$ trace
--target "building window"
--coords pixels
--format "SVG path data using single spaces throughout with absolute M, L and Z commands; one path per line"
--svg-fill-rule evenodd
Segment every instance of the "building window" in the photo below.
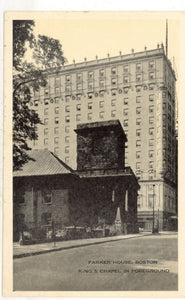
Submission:
M 88 109 L 91 110 L 92 108 L 92 102 L 89 102 L 88 105 Z
M 111 73 L 112 75 L 116 75 L 116 67 L 112 67 L 111 69 Z
M 149 80 L 154 80 L 155 78 L 155 73 L 154 72 L 150 72 L 149 75 Z
M 70 93 L 71 91 L 71 86 L 70 85 L 66 85 L 65 89 L 66 93 Z
M 55 127 L 54 130 L 54 134 L 59 134 L 59 127 Z
M 65 139 L 65 143 L 69 143 L 69 136 L 66 136 Z
M 92 91 L 93 89 L 93 82 L 88 82 L 88 90 Z
M 49 90 L 47 89 L 44 90 L 44 95 L 47 96 L 49 95 Z
M 102 111 L 99 113 L 99 116 L 102 120 L 104 117 L 104 111 Z
M 136 103 L 141 103 L 141 96 L 137 96 L 136 99 Z
M 154 146 L 154 139 L 149 139 L 149 146 Z
M 100 97 L 104 97 L 104 90 L 102 90 L 100 91 L 99 92 Z
M 56 77 L 55 80 L 55 85 L 58 86 L 60 85 L 60 77 Z
M 141 156 L 141 151 L 136 151 L 136 157 L 138 160 Z
M 117 83 L 117 79 L 116 78 L 112 78 L 111 80 L 111 84 L 114 85 L 118 84 Z
M 124 76 L 123 81 L 124 84 L 128 84 L 129 82 L 129 77 L 128 76 Z
M 141 168 L 141 164 L 142 163 L 138 162 L 136 164 L 136 169 L 140 169 Z
M 65 132 L 68 133 L 69 133 L 70 129 L 70 126 L 65 126 Z
M 148 207 L 150 208 L 154 207 L 153 206 L 154 197 L 153 194 L 149 194 L 148 197 Z
M 58 104 L 59 102 L 59 97 L 55 97 L 55 103 Z
M 44 135 L 48 135 L 49 130 L 47 129 L 49 128 L 45 128 L 44 131 Z
M 47 226 L 51 226 L 52 224 L 52 217 L 51 213 L 45 212 L 47 213 L 42 213 L 41 220 L 41 224 Z
M 93 93 L 91 92 L 89 93 L 88 94 L 88 99 L 92 99 L 93 97 Z
M 54 120 L 55 124 L 59 124 L 59 117 L 55 117 L 55 122 Z
M 92 113 L 88 113 L 88 120 L 92 120 Z
M 140 137 L 141 135 L 141 131 L 142 130 L 138 129 L 136 131 L 136 136 Z
M 55 90 L 55 94 L 58 95 L 60 94 L 60 90 L 59 87 L 56 87 Z
M 79 90 L 82 90 L 82 83 L 77 83 L 76 87 L 78 91 Z
M 154 60 L 150 60 L 152 61 L 149 61 L 149 67 L 150 69 L 154 69 L 155 65 L 155 64 Z
M 100 69 L 99 71 L 99 75 L 102 77 L 105 76 L 105 70 L 104 69 Z
M 59 138 L 57 137 L 54 138 L 54 143 L 57 144 L 59 143 Z
M 38 106 L 38 102 L 40 102 L 38 100 L 34 100 L 34 106 Z
M 164 90 L 162 93 L 162 97 L 165 98 L 166 98 L 166 92 Z
M 70 75 L 66 75 L 65 79 L 66 77 L 66 82 L 70 82 L 71 80 L 71 76 Z
M 116 89 L 112 89 L 111 91 L 111 95 L 114 96 L 116 95 Z
M 127 94 L 129 89 L 127 88 L 129 87 L 125 87 L 123 90 L 124 94 Z
M 39 90 L 35 90 L 34 92 L 34 96 L 35 98 L 39 98 L 40 94 Z
M 136 82 L 141 82 L 142 80 L 142 74 L 136 74 Z
M 154 113 L 154 105 L 150 105 L 149 108 L 149 113 Z
M 43 191 L 42 194 L 42 202 L 45 204 L 51 204 L 52 202 L 52 191 L 49 189 L 47 189 Z
M 141 140 L 136 140 L 136 147 L 140 147 L 141 145 Z
M 104 108 L 104 101 L 100 101 L 99 103 L 99 107 L 102 108 Z
M 93 79 L 93 71 L 89 71 L 88 74 L 88 79 Z
M 65 108 L 66 113 L 67 112 L 70 112 L 70 106 L 68 104 Z
M 136 110 L 136 114 L 141 114 L 141 107 L 137 107 Z
M 150 94 L 149 97 L 149 101 L 152 102 L 154 101 L 154 94 Z
M 171 113 L 171 106 L 168 102 L 168 109 Z
M 136 66 L 136 71 L 138 72 L 142 70 L 142 64 L 141 63 L 137 63 Z
M 123 115 L 126 116 L 128 115 L 128 109 L 123 109 Z
M 59 107 L 55 107 L 55 114 L 59 114 Z
M 44 104 L 47 105 L 49 104 L 49 99 L 47 98 L 45 99 L 44 100 Z
M 136 125 L 141 125 L 141 118 L 137 118 L 136 121 Z
M 124 105 L 127 105 L 128 103 L 128 98 L 124 98 L 123 101 Z
M 59 154 L 59 148 L 57 147 L 55 148 L 54 149 L 54 153 L 57 157 Z
M 123 71 L 126 73 L 128 73 L 129 69 L 129 66 L 128 65 L 124 65 L 123 67 Z
M 76 121 L 80 121 L 81 120 L 81 116 L 82 115 L 78 114 L 76 116 Z
M 154 151 L 153 150 L 149 150 L 149 158 L 153 158 L 154 156 Z
M 149 161 L 149 169 L 153 169 L 154 165 L 154 162 L 153 161 Z
M 149 128 L 149 135 L 154 135 L 154 128 Z
M 65 153 L 69 153 L 69 146 L 66 146 L 65 149 Z
M 105 88 L 105 80 L 100 80 L 99 83 L 100 88 Z
M 70 122 L 70 116 L 66 116 L 65 118 L 65 122 L 68 123 Z
M 81 100 L 81 96 L 83 95 L 80 94 L 76 94 L 76 96 L 77 100 Z
M 82 81 L 82 73 L 77 73 L 76 77 L 77 81 Z
M 149 84 L 149 90 L 154 90 L 154 84 Z
M 44 141 L 44 145 L 48 145 L 48 138 L 45 138 Z
M 67 102 L 71 101 L 70 100 L 70 96 L 69 95 L 65 96 L 66 103 Z
M 48 108 L 45 108 L 44 111 L 44 115 L 48 115 Z
M 116 110 L 112 110 L 114 111 L 111 111 L 111 117 L 116 117 Z
M 136 92 L 141 92 L 141 86 L 139 85 L 137 86 L 136 87 Z
M 81 111 L 81 104 L 77 104 L 76 106 L 76 110 L 79 111 Z
M 128 125 L 128 119 L 127 119 L 125 120 L 124 120 L 123 124 L 126 128 Z
M 68 164 L 69 164 L 69 157 L 65 157 L 65 163 Z
M 47 125 L 49 121 L 49 119 L 47 118 L 44 119 L 44 124 Z
M 154 124 L 154 117 L 149 117 L 149 124 Z
M 116 99 L 112 99 L 111 101 L 111 105 L 114 106 L 116 105 Z

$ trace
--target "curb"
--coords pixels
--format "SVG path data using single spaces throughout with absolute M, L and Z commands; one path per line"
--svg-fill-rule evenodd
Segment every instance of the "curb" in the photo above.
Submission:
M 13 255 L 13 259 L 23 258 L 26 257 L 38 255 L 42 254 L 46 254 L 50 252 L 54 252 L 59 251 L 66 250 L 74 248 L 84 247 L 97 244 L 101 244 L 109 242 L 114 242 L 122 240 L 126 240 L 136 238 L 143 237 L 146 235 L 138 235 L 140 236 L 127 237 L 123 239 L 124 238 L 119 238 L 114 240 L 98 241 L 97 242 L 89 243 L 74 245 L 63 247 L 50 249 L 38 251 L 37 252 L 33 252 L 18 254 Z

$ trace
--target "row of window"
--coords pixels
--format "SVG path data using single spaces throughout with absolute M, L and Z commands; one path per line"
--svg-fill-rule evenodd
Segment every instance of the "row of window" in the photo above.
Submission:
M 60 98 L 58 97 L 56 97 L 49 99 L 49 92 L 48 90 L 44 90 L 46 91 L 45 94 L 44 105 L 49 105 L 49 103 L 59 103 Z M 89 92 L 87 95 L 88 99 L 92 99 L 95 95 L 96 98 L 97 96 L 104 97 L 105 93 L 105 91 L 104 89 L 94 93 L 93 92 Z M 65 101 L 68 102 L 72 99 L 73 100 L 81 100 L 82 94 L 81 92 L 80 92 L 75 95 L 66 95 L 65 97 Z M 112 96 L 116 96 L 118 94 L 122 93 L 122 89 L 113 88 L 112 90 L 111 88 L 111 94 Z M 141 92 L 142 88 L 142 85 L 137 85 L 136 88 L 136 92 Z M 70 86 L 66 86 L 66 92 L 70 94 L 72 93 L 71 88 Z M 126 94 L 128 93 L 129 89 L 129 87 L 124 87 L 123 89 L 123 93 Z M 38 106 L 39 104 L 39 100 L 37 99 L 35 100 L 34 101 L 34 106 Z M 150 84 L 149 86 L 149 90 L 154 90 L 154 84 Z M 149 95 L 150 99 L 148 100 L 153 101 L 154 99 L 154 95 Z M 82 85 L 79 85 L 77 89 L 78 90 L 82 90 Z M 60 92 L 59 91 L 55 93 L 56 95 L 60 96 Z M 144 89 L 147 89 L 147 86 L 144 86 Z M 33 105 L 32 101 L 30 104 Z M 39 98 L 39 94 L 37 97 Z
M 148 62 L 149 71 L 150 70 L 154 70 L 155 68 L 155 62 L 156 61 L 152 60 Z M 83 79 L 83 73 L 78 72 L 76 75 L 76 80 L 78 81 L 82 81 Z M 94 78 L 94 72 L 92 71 L 88 71 L 87 76 L 89 80 L 93 80 Z M 112 66 L 111 69 L 111 75 L 117 75 L 117 73 L 118 71 L 116 66 Z M 136 72 L 141 72 L 142 70 L 142 63 L 136 63 Z M 129 71 L 129 65 L 127 64 L 126 63 L 123 67 L 123 71 L 124 73 L 128 73 Z M 99 75 L 100 77 L 104 77 L 105 75 L 105 69 L 103 68 L 102 67 L 99 71 Z M 65 77 L 65 81 L 67 82 L 71 82 L 72 76 L 69 74 L 68 73 Z M 60 77 L 56 77 L 55 80 L 55 85 L 59 85 L 60 83 Z
M 155 95 L 154 94 L 150 94 L 149 97 L 149 101 L 152 102 L 154 101 L 155 97 Z M 136 103 L 141 103 L 142 101 L 142 97 L 140 96 L 136 96 Z M 124 104 L 128 104 L 129 98 L 124 98 L 123 101 Z M 116 103 L 116 99 L 112 99 L 111 101 L 111 105 L 114 106 Z M 47 105 L 49 104 L 49 99 L 44 99 L 44 104 Z M 55 113 L 59 113 L 59 107 L 55 107 L 55 109 L 54 107 Z M 66 102 L 69 102 L 70 98 L 70 96 L 66 96 Z M 35 107 L 36 106 L 38 106 L 38 102 L 40 101 L 36 100 L 34 102 Z M 43 114 L 47 114 L 48 112 L 48 108 L 47 107 L 44 111 L 45 113 Z M 77 109 L 78 110 L 80 106 L 80 104 L 78 104 L 76 105 Z M 163 108 L 165 107 L 164 104 L 166 103 L 163 103 Z M 103 101 L 99 101 L 102 103 L 103 103 Z M 81 99 L 80 97 L 79 99 Z M 113 94 L 114 96 L 114 93 Z
M 142 88 L 142 81 L 140 77 L 137 77 L 136 80 L 137 85 L 136 86 L 136 92 L 141 92 Z M 67 84 L 65 87 L 65 92 L 67 93 L 71 93 L 72 91 L 72 86 Z M 80 91 L 83 90 L 83 84 L 81 83 L 77 83 L 76 86 L 76 90 Z M 112 87 L 117 86 L 117 78 L 112 78 L 111 83 L 111 85 Z M 93 91 L 94 87 L 93 82 L 89 82 L 88 85 L 88 89 L 89 91 Z M 101 80 L 103 81 L 100 81 L 99 86 L 100 88 L 105 89 L 105 81 Z M 129 84 L 129 78 L 130 77 L 126 76 L 124 78 L 124 84 Z M 155 76 L 155 74 L 151 73 L 149 77 L 149 80 L 154 80 Z M 149 86 L 149 90 L 154 90 L 154 83 L 150 83 Z M 124 93 L 127 94 L 129 90 L 129 87 L 124 87 L 123 90 Z M 146 91 L 147 88 L 147 85 L 143 85 L 145 86 L 143 87 Z
M 102 118 L 104 118 L 105 114 L 105 111 L 100 111 L 99 113 L 99 117 Z M 112 110 L 111 113 L 111 117 L 116 117 L 117 110 Z M 152 116 L 150 117 L 149 118 L 149 124 L 153 124 L 154 122 L 154 117 Z M 65 117 L 65 122 L 68 123 L 70 122 L 70 116 L 68 115 L 66 116 Z M 54 120 L 54 124 L 59 124 L 59 117 L 55 117 Z M 137 118 L 136 121 L 136 125 L 141 125 L 141 118 Z M 128 115 L 128 109 L 123 109 L 123 115 L 126 116 Z M 76 117 L 76 121 L 80 121 L 81 119 L 81 114 L 77 114 Z M 44 120 L 44 124 L 47 125 L 49 124 L 49 118 L 45 118 Z M 88 120 L 91 120 L 92 118 L 92 113 L 88 113 L 87 116 Z M 136 108 L 136 114 L 141 114 L 141 108 Z M 153 107 L 149 107 L 149 113 L 153 113 L 154 111 L 154 107 L 152 106 Z M 125 120 L 124 121 L 124 126 L 128 126 L 128 119 L 127 119 Z M 92 109 L 92 105 L 90 103 L 88 107 L 90 109 Z M 66 108 L 66 112 L 69 112 L 69 108 L 67 106 Z M 100 107 L 103 108 L 103 102 Z M 80 107 L 78 110 L 80 111 Z
M 148 166 L 149 169 L 152 169 L 154 168 L 154 161 L 149 161 Z M 136 169 L 141 169 L 141 162 L 137 162 L 136 165 Z M 149 170 L 149 171 L 150 171 L 151 170 Z
M 149 150 L 148 153 L 149 158 L 153 158 L 154 156 L 154 150 Z M 141 158 L 141 151 L 136 151 L 136 158 L 139 159 Z

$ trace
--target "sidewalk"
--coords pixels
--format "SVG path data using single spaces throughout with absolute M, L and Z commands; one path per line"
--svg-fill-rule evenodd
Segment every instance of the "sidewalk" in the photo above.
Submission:
M 125 239 L 128 239 L 140 237 L 147 235 L 151 235 L 151 233 L 145 233 L 132 234 L 115 236 L 109 237 L 96 238 L 84 239 L 75 240 L 61 241 L 57 241 L 55 247 L 53 242 L 40 244 L 28 245 L 19 245 L 19 243 L 14 243 L 13 246 L 13 257 L 14 259 L 19 258 L 30 256 L 37 255 L 50 252 L 65 250 L 78 247 L 87 246 L 91 245 L 104 243 L 117 241 Z

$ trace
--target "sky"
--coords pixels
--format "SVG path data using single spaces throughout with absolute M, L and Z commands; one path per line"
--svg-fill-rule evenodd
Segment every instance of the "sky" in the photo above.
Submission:
M 123 54 L 131 53 L 131 49 L 133 48 L 135 52 L 143 51 L 145 46 L 146 46 L 148 50 L 157 48 L 157 44 L 162 42 L 165 46 L 166 34 L 166 17 L 168 17 L 168 56 L 171 60 L 174 56 L 175 58 L 177 68 L 179 64 L 178 56 L 179 57 L 179 20 L 173 15 L 162 14 L 162 15 L 154 13 L 150 14 L 128 13 L 109 12 L 105 13 L 91 13 L 93 12 L 75 13 L 68 12 L 61 14 L 43 14 L 35 17 L 35 34 L 41 34 L 60 40 L 64 53 L 64 55 L 67 59 L 69 64 L 73 62 L 73 58 L 77 62 L 83 61 L 85 57 L 89 60 L 94 60 L 96 55 L 100 58 L 106 58 L 108 53 L 112 56 L 117 56 L 121 50 Z

